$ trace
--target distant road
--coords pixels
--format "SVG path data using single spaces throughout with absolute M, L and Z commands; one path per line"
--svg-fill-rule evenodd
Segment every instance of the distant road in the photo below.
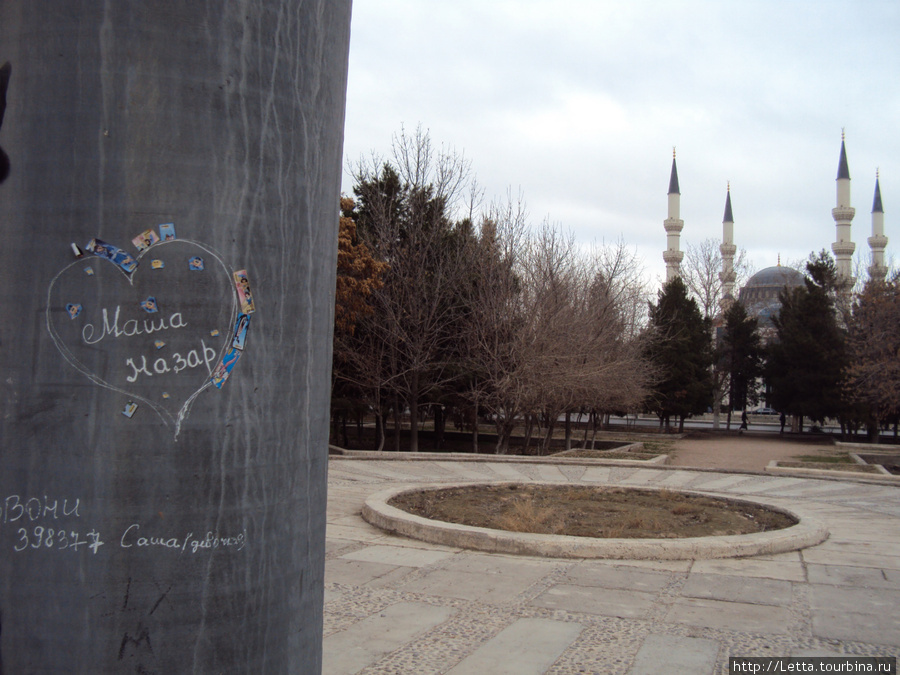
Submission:
M 748 427 L 748 431 L 780 433 L 780 424 L 778 415 L 767 416 L 751 415 Z M 636 419 L 632 416 L 624 417 L 612 416 L 609 421 L 613 424 L 630 426 L 659 428 L 659 421 L 657 417 L 641 416 Z M 705 415 L 699 418 L 690 418 L 685 420 L 684 429 L 696 429 L 713 430 L 713 421 L 711 415 Z M 740 416 L 732 416 L 731 431 L 737 431 L 740 426 Z M 840 427 L 835 425 L 826 425 L 822 430 L 829 433 L 840 433 Z M 721 415 L 719 426 L 720 431 L 726 431 L 726 415 Z M 677 428 L 677 419 L 671 419 L 671 426 Z M 809 431 L 809 424 L 806 420 L 803 431 Z M 790 429 L 790 419 L 784 432 L 788 433 Z M 761 417 L 769 418 L 764 422 L 760 421 Z

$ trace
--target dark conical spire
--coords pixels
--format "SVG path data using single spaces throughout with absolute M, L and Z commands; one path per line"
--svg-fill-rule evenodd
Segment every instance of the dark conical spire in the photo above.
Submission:
M 880 189 L 880 183 L 878 173 L 876 170 L 876 181 L 873 204 L 872 213 L 883 213 L 882 201 Z
M 843 130 L 842 132 L 842 140 L 839 164 L 837 179 L 850 179 L 849 170 L 846 154 Z
M 734 223 L 732 208 L 730 196 L 730 182 L 727 188 L 727 192 L 725 210 L 723 219 L 723 223 L 728 222 Z
M 673 147 L 673 160 L 669 185 L 668 194 L 680 194 L 680 190 L 679 185 L 675 157 L 675 151 Z

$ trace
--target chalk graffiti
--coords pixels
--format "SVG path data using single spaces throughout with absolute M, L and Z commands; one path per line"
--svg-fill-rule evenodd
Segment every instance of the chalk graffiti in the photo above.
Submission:
M 181 553 L 189 552 L 195 554 L 202 550 L 223 549 L 233 548 L 236 552 L 244 549 L 246 542 L 246 531 L 230 536 L 220 536 L 218 532 L 209 531 L 201 538 L 195 538 L 194 533 L 189 531 L 184 537 L 165 535 L 147 536 L 140 534 L 141 525 L 135 522 L 125 530 L 120 539 L 120 548 L 161 548 L 175 550 Z
M 243 350 L 250 318 L 240 311 L 249 291 L 246 270 L 239 271 L 247 290 L 236 284 L 235 273 L 214 250 L 199 242 L 175 238 L 173 225 L 160 226 L 160 237 L 148 230 L 135 238 L 139 253 L 123 263 L 123 250 L 94 238 L 86 247 L 87 254 L 70 263 L 54 277 L 47 290 L 46 325 L 56 347 L 72 367 L 96 384 L 121 394 L 128 405 L 126 418 L 141 417 L 140 407 L 147 405 L 168 426 L 173 427 L 176 439 L 196 397 L 211 387 L 221 388 L 236 360 L 234 349 Z M 188 265 L 188 260 L 206 260 L 204 265 Z M 153 264 L 141 268 L 145 254 Z M 93 302 L 112 296 L 114 302 Z M 59 321 L 61 310 L 67 321 Z M 94 274 L 83 274 L 89 268 Z M 129 347 L 124 355 L 122 345 Z

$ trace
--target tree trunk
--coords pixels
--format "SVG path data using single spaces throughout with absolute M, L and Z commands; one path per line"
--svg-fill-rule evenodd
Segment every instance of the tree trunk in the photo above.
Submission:
M 410 385 L 408 402 L 409 408 L 410 424 L 409 445 L 408 450 L 411 452 L 419 452 L 418 436 L 419 428 L 418 429 L 419 421 L 419 376 L 417 372 L 413 374 Z
M 0 372 L 3 380 L 0 487 L 6 520 L 14 498 L 40 519 L 3 526 L 0 559 L 0 673 L 320 673 L 322 666 L 323 585 L 333 314 L 350 12 L 350 0 L 223 2 L 43 2 L 2 0 L 0 4 L 0 61 L 13 65 L 0 138 L 13 169 L 0 188 L 0 274 L 6 323 L 0 327 Z M 239 312 L 253 321 L 242 350 L 231 352 Z M 104 332 L 103 314 L 120 316 L 116 332 Z M 128 327 L 164 325 L 148 339 Z M 132 376 L 128 363 L 148 364 Z
M 394 436 L 394 452 L 400 452 L 401 446 L 402 425 L 402 421 L 400 405 L 400 399 L 399 395 L 395 395 L 393 409 L 394 427 L 395 431 Z
M 376 407 L 375 425 L 376 425 L 375 431 L 376 441 L 376 451 L 380 452 L 384 450 L 385 442 L 386 413 L 383 413 L 380 409 Z
M 434 440 L 435 449 L 442 449 L 444 437 L 445 418 L 443 405 L 438 404 L 434 404 L 434 430 L 435 442 Z
M 526 424 L 525 433 L 522 452 L 523 455 L 527 455 L 529 450 L 530 442 L 533 430 L 534 422 L 533 416 L 529 414 L 530 415 L 526 415 Z
M 572 449 L 572 434 L 571 415 L 571 411 L 566 411 L 565 416 L 565 450 L 568 451 Z
M 477 398 L 473 404 L 473 417 L 472 440 L 472 449 L 474 454 L 478 454 L 479 450 L 479 427 L 478 429 L 479 412 Z

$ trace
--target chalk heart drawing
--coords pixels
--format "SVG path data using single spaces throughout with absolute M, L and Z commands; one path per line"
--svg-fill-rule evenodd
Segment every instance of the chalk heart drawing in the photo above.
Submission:
M 230 345 L 238 312 L 237 296 L 233 282 L 233 271 L 211 247 L 192 241 L 181 239 L 156 244 L 135 256 L 139 266 L 129 275 L 112 262 L 89 253 L 60 270 L 48 286 L 47 326 L 54 343 L 66 361 L 96 385 L 122 393 L 122 404 L 132 401 L 139 406 L 133 420 L 144 414 L 156 414 L 177 436 L 195 398 L 211 386 L 210 375 Z M 131 422 L 116 410 L 102 411 L 125 423 Z M 198 256 L 204 260 L 203 270 L 198 270 L 188 262 Z M 66 305 L 81 305 L 82 309 L 74 318 Z

